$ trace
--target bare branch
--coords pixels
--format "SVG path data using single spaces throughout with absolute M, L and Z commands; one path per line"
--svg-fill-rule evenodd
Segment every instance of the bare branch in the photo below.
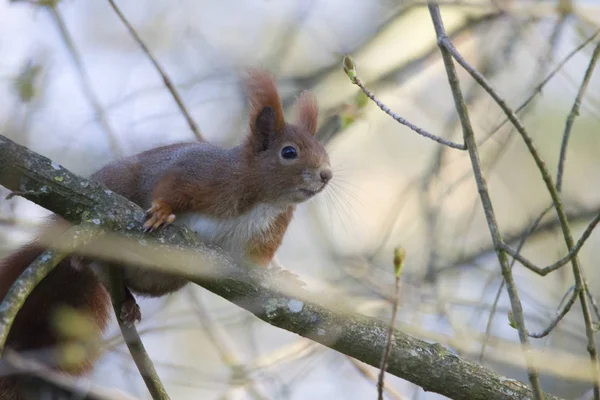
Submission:
M 52 370 L 37 361 L 23 357 L 13 351 L 7 350 L 0 362 L 0 376 L 13 375 L 23 375 L 27 376 L 27 384 L 30 389 L 34 389 L 40 396 L 39 398 L 58 398 L 60 397 L 53 397 L 57 395 L 80 400 L 137 400 L 136 398 L 119 390 L 101 388 L 90 382 L 83 383 L 72 377 Z
M 198 127 L 185 106 L 177 90 L 168 76 L 157 61 L 136 31 L 126 18 L 113 0 L 107 0 L 121 21 L 126 27 L 131 35 L 147 56 L 162 78 L 165 85 L 171 94 L 189 126 L 198 141 L 203 142 L 204 140 L 202 135 Z
M 378 399 L 383 400 L 384 384 L 384 378 L 388 363 L 391 350 L 391 345 L 395 328 L 395 324 L 398 306 L 400 299 L 400 279 L 405 257 L 405 252 L 404 248 L 396 248 L 394 256 L 394 266 L 395 274 L 394 297 L 392 305 L 392 313 L 389 330 L 387 336 L 385 350 L 382 357 L 380 371 L 377 384 L 378 394 Z
M 562 59 L 549 74 L 534 88 L 533 92 L 520 106 L 516 108 L 515 112 L 519 113 L 527 107 L 538 95 L 542 93 L 542 90 L 545 86 L 563 67 L 570 60 L 580 51 L 592 41 L 600 34 L 600 30 L 597 30 L 595 33 L 585 40 Z M 485 138 L 481 142 L 481 144 L 489 139 L 502 127 L 510 120 L 506 118 L 489 132 Z
M 560 152 L 556 186 L 558 191 L 560 191 L 562 186 L 567 147 L 574 121 L 579 114 L 579 110 L 581 103 L 581 101 L 584 95 L 600 55 L 600 43 L 598 43 L 595 48 L 589 62 L 588 66 L 571 110 L 567 118 L 563 135 Z
M 521 136 L 534 160 L 539 170 L 549 192 L 560 223 L 566 245 L 569 252 L 573 249 L 574 242 L 559 193 L 545 164 L 535 146 L 532 139 L 519 119 L 514 112 L 491 86 L 484 77 L 465 60 L 445 35 L 439 35 L 438 40 L 440 47 L 446 50 L 486 91 L 493 98 L 509 119 Z M 596 371 L 596 379 L 594 384 L 595 398 L 600 400 L 600 367 L 593 323 L 587 297 L 583 290 L 579 290 L 579 294 L 588 342 L 587 348 L 590 355 L 590 359 Z M 571 259 L 572 268 L 577 288 L 582 289 L 585 284 L 578 258 L 576 256 Z
M 579 294 L 579 289 L 575 287 L 571 287 L 568 292 L 567 295 L 570 293 L 569 299 L 551 322 L 547 328 L 542 331 L 538 333 L 530 333 L 529 336 L 533 338 L 542 338 L 548 335 L 558 324 L 566 315 L 570 310 L 574 304 Z
M 507 232 L 503 235 L 504 243 L 509 244 L 514 243 L 518 251 L 522 239 L 527 236 L 531 239 L 540 237 L 550 233 L 560 228 L 560 222 L 556 217 L 551 220 L 538 224 L 534 231 L 530 230 L 536 225 L 532 223 L 527 223 L 527 225 Z M 494 247 L 485 243 L 481 243 L 472 247 L 475 249 L 471 252 L 462 254 L 454 259 L 449 261 L 442 267 L 438 270 L 446 270 L 455 269 L 467 265 L 474 265 L 478 259 L 495 251 Z M 568 219 L 573 224 L 588 223 L 589 219 L 595 217 L 600 211 L 600 205 L 593 208 L 586 208 L 579 210 L 571 211 L 566 213 Z
M 369 369 L 366 365 L 359 361 L 350 357 L 347 358 L 352 364 L 359 372 L 363 376 L 368 380 L 377 383 L 378 376 Z M 396 391 L 394 388 L 388 386 L 384 388 L 387 395 L 391 398 L 395 400 L 407 400 L 407 397 Z
M 444 44 L 446 36 L 438 5 L 430 3 L 428 6 L 431 16 L 447 73 L 455 104 L 463 129 L 464 142 L 468 150 L 476 183 L 488 225 L 507 288 L 513 314 L 527 363 L 529 379 L 536 399 L 540 400 L 544 398 L 537 369 L 533 365 L 530 353 L 530 347 L 521 304 L 506 253 L 502 248 L 502 241 L 489 193 L 486 180 L 483 174 L 475 137 L 461 90 L 459 81 L 450 51 Z
M 69 230 L 60 240 L 64 247 L 60 250 L 49 250 L 41 254 L 19 277 L 10 288 L 0 305 L 0 356 L 1 356 L 11 327 L 18 312 L 21 308 L 29 295 L 34 289 L 69 253 L 65 248 L 72 250 L 78 248 L 87 243 L 94 237 L 102 233 L 97 230 L 92 230 L 88 225 L 80 225 Z
M 366 88 L 360 79 L 356 74 L 354 64 L 347 55 L 344 59 L 344 63 L 352 66 L 349 69 L 348 75 L 350 78 L 351 82 L 358 86 L 379 108 L 399 123 L 408 127 L 419 134 L 446 146 L 457 149 L 462 150 L 466 149 L 465 145 L 456 143 L 437 136 L 416 126 L 392 111 L 388 107 L 375 97 L 373 93 Z
M 539 267 L 525 258 L 526 257 L 520 255 L 518 251 L 515 251 L 506 244 L 503 245 L 504 250 L 524 266 L 542 276 L 554 271 L 572 260 L 578 254 L 586 240 L 588 239 L 593 231 L 600 221 L 600 212 L 588 225 L 580 238 L 575 244 L 566 256 L 552 264 L 542 268 Z
M 60 35 L 64 42 L 76 68 L 82 89 L 90 104 L 93 108 L 100 125 L 107 135 L 111 149 L 116 155 L 122 155 L 122 149 L 116 134 L 110 125 L 101 104 L 96 95 L 93 91 L 90 79 L 87 73 L 77 49 L 62 17 L 62 16 L 57 8 L 57 4 L 49 1 L 46 7 L 49 11 L 58 29 Z
M 378 367 L 385 343 L 379 339 L 386 336 L 388 324 L 373 318 L 357 314 L 332 299 L 326 307 L 305 297 L 311 297 L 309 292 L 296 291 L 294 295 L 283 294 L 278 286 L 264 285 L 270 280 L 268 271 L 250 271 L 230 266 L 222 259 L 214 258 L 195 236 L 188 234 L 188 229 L 169 226 L 155 234 L 145 236 L 146 246 L 138 245 L 146 251 L 133 259 L 137 263 L 153 265 L 155 254 L 168 253 L 171 269 L 188 277 L 201 286 L 249 311 L 271 325 L 293 332 L 371 365 Z M 97 183 L 78 177 L 41 156 L 0 136 L 0 184 L 12 190 L 24 190 L 26 197 L 75 223 L 97 217 L 102 226 L 120 230 L 123 237 L 137 238 L 131 231 L 141 232 L 144 210 Z M 394 333 L 388 371 L 423 388 L 455 399 L 488 400 L 523 398 L 528 399 L 534 398 L 532 390 L 520 382 L 504 378 L 478 365 L 465 361 L 438 344 L 429 344 L 396 329 Z M 169 248 L 193 250 L 195 257 L 185 262 L 178 258 L 173 258 Z M 156 241 L 157 252 L 150 251 L 147 242 L 150 237 L 161 239 Z M 197 272 L 214 271 L 212 275 L 198 277 Z M 546 399 L 558 399 L 546 393 Z
M 122 270 L 117 270 L 113 268 L 110 272 L 110 291 L 112 303 L 121 332 L 131 355 L 140 373 L 153 400 L 171 400 L 162 383 L 146 350 L 134 324 L 129 324 L 123 321 L 122 314 L 123 307 L 127 299 L 127 289 L 123 283 L 122 276 Z M 129 299 L 135 301 L 129 292 Z
M 239 380 L 244 382 L 248 394 L 252 399 L 259 400 L 266 400 L 269 398 L 258 385 L 249 373 L 249 368 L 237 354 L 237 350 L 234 346 L 234 342 L 230 337 L 227 331 L 216 322 L 211 319 L 206 308 L 195 292 L 193 287 L 188 287 L 187 293 L 195 313 L 198 317 L 205 333 L 218 353 L 222 361 L 231 371 L 232 375 L 239 376 Z

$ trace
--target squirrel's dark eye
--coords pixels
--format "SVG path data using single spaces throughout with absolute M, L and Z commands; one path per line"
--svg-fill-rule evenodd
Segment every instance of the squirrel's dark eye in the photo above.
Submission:
M 281 156 L 283 159 L 287 159 L 289 160 L 297 158 L 297 151 L 295 147 L 291 146 L 286 146 L 282 148 L 281 152 Z

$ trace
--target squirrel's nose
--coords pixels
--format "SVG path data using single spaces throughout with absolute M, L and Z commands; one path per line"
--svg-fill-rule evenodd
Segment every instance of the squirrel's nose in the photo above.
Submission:
M 331 169 L 327 168 L 320 171 L 320 177 L 322 182 L 325 183 L 326 183 L 331 180 L 333 174 L 332 173 Z

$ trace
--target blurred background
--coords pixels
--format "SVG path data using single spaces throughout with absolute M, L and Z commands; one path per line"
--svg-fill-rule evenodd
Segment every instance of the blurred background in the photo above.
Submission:
M 247 66 L 264 66 L 276 75 L 286 108 L 302 89 L 313 89 L 321 106 L 321 137 L 327 144 L 334 170 L 333 185 L 323 194 L 300 207 L 277 255 L 277 262 L 309 283 L 309 290 L 347 295 L 356 311 L 389 320 L 394 286 L 392 250 L 401 244 L 408 252 L 403 275 L 397 327 L 423 339 L 442 343 L 464 357 L 509 377 L 528 382 L 516 330 L 509 326 L 507 313 L 510 307 L 490 237 L 466 152 L 445 148 L 399 124 L 358 93 L 342 70 L 341 60 L 347 52 L 355 59 L 359 76 L 389 108 L 421 128 L 461 143 L 462 137 L 426 3 L 387 0 L 287 0 L 155 1 L 117 2 L 122 11 L 170 77 L 205 137 L 213 143 L 232 147 L 247 133 L 247 112 L 241 76 Z M 0 133 L 85 176 L 115 158 L 180 140 L 196 140 L 154 67 L 105 0 L 90 2 L 35 0 L 0 2 Z M 377 370 L 298 336 L 273 327 L 201 288 L 192 287 L 163 300 L 141 300 L 143 320 L 138 329 L 172 399 L 375 399 Z M 468 61 L 486 76 L 514 110 L 534 93 L 538 94 L 520 114 L 549 168 L 556 173 L 563 130 L 596 43 L 595 39 L 574 52 L 600 28 L 599 2 L 490 1 L 441 2 L 442 14 L 448 35 Z M 523 141 L 508 124 L 496 130 L 505 117 L 495 103 L 459 68 L 500 228 L 513 247 L 551 200 Z M 592 77 L 568 146 L 562 194 L 576 239 L 600 209 L 600 72 Z M 577 370 L 587 359 L 585 329 L 578 304 L 548 337 L 531 342 L 551 360 L 541 369 L 543 389 L 565 398 L 580 398 L 592 387 Z M 530 332 L 546 328 L 573 282 L 570 265 L 541 278 L 516 263 L 513 270 Z M 150 398 L 114 324 L 106 337 L 111 346 L 91 376 L 96 384 L 120 388 L 142 399 Z M 0 187 L 0 258 L 31 237 L 47 212 L 21 198 L 3 199 L 8 192 Z M 554 213 L 550 211 L 524 245 L 523 254 L 543 267 L 566 255 L 566 250 Z M 597 229 L 579 254 L 593 295 L 600 294 L 600 234 Z M 390 375 L 386 380 L 389 399 L 443 399 Z M 540 91 L 538 85 L 552 72 L 552 77 Z

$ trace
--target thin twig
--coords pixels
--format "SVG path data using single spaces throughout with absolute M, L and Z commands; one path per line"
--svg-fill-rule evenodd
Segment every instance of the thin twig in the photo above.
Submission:
M 194 281 L 214 293 L 249 311 L 267 323 L 311 339 L 327 347 L 377 367 L 384 347 L 380 338 L 386 335 L 390 324 L 348 310 L 340 299 L 325 299 L 313 293 L 284 294 L 277 286 L 263 284 L 269 276 L 259 270 L 250 278 L 245 269 L 227 262 L 227 258 L 203 247 L 200 241 L 184 227 L 169 226 L 155 234 L 150 247 L 146 237 L 143 244 L 136 241 L 138 247 L 120 246 L 121 240 L 111 250 L 110 254 L 93 254 L 95 258 L 114 260 L 124 258 L 133 264 L 156 268 L 156 260 L 166 262 L 161 254 L 167 253 L 169 262 L 162 269 L 188 277 L 195 276 Z M 25 196 L 30 200 L 76 223 L 97 215 L 101 223 L 123 232 L 140 231 L 143 210 L 102 185 L 77 176 L 62 167 L 58 173 L 50 160 L 19 145 L 0 135 L 0 158 L 11 162 L 0 163 L 0 184 L 11 190 L 38 191 L 44 186 L 47 196 Z M 528 399 L 534 396 L 527 385 L 498 375 L 481 366 L 464 360 L 440 346 L 421 341 L 396 328 L 388 370 L 389 373 L 411 381 L 427 391 L 434 391 L 450 398 L 470 400 L 479 399 L 492 400 L 518 397 Z M 577 372 L 590 370 L 589 365 L 577 367 Z M 464 376 L 468 378 L 471 385 L 462 385 Z M 557 399 L 552 394 L 546 394 L 548 399 Z M 195 251 L 183 251 L 191 246 Z M 510 354 L 513 361 L 519 357 Z M 329 327 L 317 332 L 321 327 Z
M 397 312 L 400 294 L 400 278 L 405 256 L 405 250 L 402 248 L 397 248 L 394 257 L 395 293 L 392 308 L 392 314 L 389 328 L 387 338 L 385 350 L 382 359 L 377 383 L 378 395 L 378 400 L 383 400 L 384 384 L 384 378 L 390 355 Z
M 566 256 L 555 262 L 545 267 L 541 268 L 537 266 L 523 256 L 518 253 L 520 252 L 514 250 L 505 244 L 503 246 L 504 250 L 512 257 L 521 263 L 525 267 L 542 276 L 544 276 L 551 272 L 552 272 L 566 264 L 576 257 L 584 244 L 600 221 L 600 214 L 598 214 L 588 225 L 580 238 L 575 244 Z
M 204 140 L 202 135 L 198 127 L 185 106 L 179 94 L 171 80 L 152 54 L 141 38 L 133 27 L 129 22 L 113 0 L 107 0 L 121 21 L 126 27 L 131 35 L 141 48 L 161 76 L 165 85 L 170 92 L 193 133 L 196 137 L 198 141 L 203 142 Z
M 567 302 L 557 314 L 555 318 L 551 322 L 543 331 L 536 333 L 529 333 L 529 336 L 533 338 L 542 338 L 548 335 L 558 324 L 566 315 L 570 310 L 574 304 L 577 299 L 579 295 L 580 288 L 572 287 L 574 288 L 568 289 L 570 293 L 572 289 L 572 292 Z
M 111 149 L 116 155 L 122 155 L 123 151 L 118 141 L 117 136 L 110 125 L 100 102 L 93 91 L 90 79 L 82 62 L 81 57 L 77 49 L 62 17 L 55 4 L 47 6 L 58 29 L 60 35 L 64 42 L 76 68 L 83 91 L 93 109 L 100 124 L 107 135 Z
M 257 400 L 265 400 L 269 397 L 259 388 L 257 384 L 248 373 L 249 367 L 243 364 L 242 360 L 237 355 L 237 350 L 227 331 L 221 327 L 211 319 L 205 306 L 194 291 L 196 288 L 190 286 L 187 291 L 194 310 L 200 321 L 206 334 L 218 352 L 222 362 L 231 370 L 232 375 L 239 377 L 238 379 L 243 382 L 250 397 Z
M 600 320 L 600 310 L 597 303 L 595 299 L 589 290 L 589 288 L 586 283 L 586 285 L 585 290 L 587 295 L 594 310 L 596 317 L 596 318 Z
M 563 139 L 561 145 L 559 160 L 556 186 L 558 191 L 560 191 L 562 187 L 565 162 L 568 143 L 574 122 L 575 118 L 579 115 L 579 111 L 582 99 L 584 95 L 600 55 L 600 41 L 595 47 L 586 71 L 584 77 L 580 86 L 570 113 L 567 118 L 563 135 Z
M 573 50 L 560 62 L 556 66 L 534 89 L 532 94 L 518 107 L 515 109 L 515 113 L 519 113 L 533 101 L 535 97 L 542 93 L 542 90 L 545 86 L 563 67 L 567 62 L 592 41 L 600 34 L 600 30 L 597 30 L 594 34 L 589 37 Z M 488 140 L 502 127 L 510 120 L 506 118 L 490 131 L 487 135 L 480 143 L 481 144 Z
M 567 218 L 565 214 L 561 198 L 545 163 L 542 159 L 527 131 L 514 112 L 491 86 L 484 77 L 467 62 L 449 40 L 444 36 L 440 36 L 437 41 L 488 93 L 500 107 L 522 137 L 539 170 L 549 192 L 559 220 L 568 251 L 572 250 L 574 242 Z M 594 330 L 587 297 L 582 289 L 579 294 L 588 342 L 587 348 L 590 355 L 590 359 L 596 372 L 594 386 L 596 400 L 600 400 L 600 368 Z M 576 256 L 571 259 L 573 274 L 578 288 L 584 288 L 585 281 L 578 258 Z
M 12 285 L 0 305 L 0 356 L 2 353 L 11 327 L 18 312 L 24 304 L 27 298 L 41 281 L 69 254 L 68 248 L 72 250 L 88 243 L 91 238 L 101 234 L 96 230 L 91 230 L 86 224 L 69 229 L 59 240 L 64 243 L 60 250 L 48 250 L 42 253 L 19 277 Z
M 434 283 L 437 278 L 437 272 L 439 260 L 438 252 L 440 229 L 436 229 L 440 219 L 441 206 L 440 201 L 449 197 L 446 193 L 438 194 L 438 200 L 434 203 L 431 194 L 434 186 L 433 182 L 435 178 L 438 178 L 442 170 L 444 158 L 450 152 L 450 148 L 446 146 L 438 146 L 430 166 L 423 176 L 421 185 L 420 196 L 420 201 L 427 227 L 427 238 L 426 245 L 428 248 L 427 264 L 425 279 L 426 282 Z M 474 81 L 465 92 L 465 99 L 467 107 L 473 104 L 484 93 Z M 491 76 L 499 72 L 501 64 L 494 65 L 491 55 L 481 60 L 482 72 Z M 459 123 L 459 119 L 455 112 L 451 112 L 447 121 L 443 128 L 443 132 L 450 132 L 454 134 Z M 508 49 L 516 40 L 520 34 L 519 29 L 514 29 L 514 36 L 508 39 L 503 54 L 507 53 Z M 502 57 L 502 63 L 510 63 L 510 57 Z M 469 221 L 472 221 L 474 217 L 476 204 L 475 203 Z M 469 176 L 468 171 L 464 176 Z
M 150 358 L 147 353 L 140 337 L 134 324 L 128 324 L 124 322 L 121 316 L 121 311 L 126 299 L 126 290 L 128 290 L 124 285 L 122 277 L 122 270 L 114 268 L 110 270 L 110 293 L 113 306 L 120 329 L 130 353 L 142 377 L 153 400 L 170 400 L 170 399 L 158 375 Z
M 43 396 L 39 393 L 41 399 L 58 398 L 68 398 L 63 396 L 69 395 L 68 399 L 89 400 L 136 400 L 138 399 L 119 390 L 106 388 L 95 385 L 91 382 L 85 382 L 85 384 L 76 378 L 54 370 L 34 359 L 26 358 L 14 351 L 7 350 L 0 363 L 0 376 L 6 376 L 7 372 L 26 375 L 29 377 L 34 377 L 43 383 L 44 388 L 60 390 L 61 395 L 54 398 L 55 393 L 49 393 L 45 391 Z
M 560 228 L 560 222 L 555 218 L 539 224 L 535 230 L 528 234 L 533 225 L 529 223 L 524 227 L 518 228 L 513 231 L 508 232 L 503 235 L 504 244 L 514 243 L 518 250 L 520 243 L 526 235 L 530 237 L 528 239 L 537 238 L 550 233 Z M 473 246 L 474 251 L 464 254 L 449 261 L 440 270 L 449 270 L 458 268 L 465 265 L 472 265 L 479 259 L 495 251 L 494 246 L 483 243 Z M 573 225 L 583 223 L 589 223 L 589 219 L 595 217 L 600 211 L 600 204 L 594 208 L 587 208 L 567 213 L 567 218 Z M 551 210 L 552 206 L 546 208 Z
M 476 141 L 462 93 L 457 73 L 450 52 L 443 42 L 447 38 L 441 17 L 438 5 L 430 3 L 428 6 L 435 30 L 455 104 L 463 128 L 464 142 L 468 150 L 476 183 L 488 225 L 507 288 L 508 295 L 511 303 L 511 307 L 526 361 L 527 365 L 529 378 L 535 398 L 539 400 L 544 399 L 539 378 L 539 374 L 533 363 L 530 353 L 530 346 L 521 303 L 516 288 L 506 253 L 502 248 L 502 238 L 499 230 L 488 189 L 486 180 L 483 174 Z
M 372 370 L 366 365 L 360 361 L 350 357 L 347 358 L 353 366 L 358 370 L 361 375 L 367 379 L 376 383 L 378 379 L 378 375 L 372 372 Z M 408 398 L 404 396 L 393 388 L 387 385 L 384 389 L 387 395 L 391 398 L 395 400 L 407 400 Z
M 357 75 L 354 63 L 347 55 L 344 59 L 344 68 L 352 83 L 356 85 L 383 111 L 399 123 L 408 127 L 419 134 L 446 146 L 460 150 L 466 150 L 465 144 L 459 144 L 442 138 L 426 131 L 416 126 L 392 111 L 388 107 L 375 97 L 373 93 L 365 87 L 363 83 Z
M 452 141 L 444 139 L 416 126 L 392 111 L 384 104 L 375 97 L 373 93 L 368 90 L 363 84 L 359 78 L 355 78 L 354 82 L 370 99 L 374 101 L 379 108 L 399 123 L 408 127 L 419 134 L 446 146 L 460 150 L 466 150 L 466 146 L 463 144 L 456 143 Z
M 528 105 L 533 101 L 535 97 L 542 93 L 542 90 L 545 86 L 563 67 L 568 62 L 580 51 L 599 35 L 600 30 L 597 30 L 593 35 L 589 37 L 564 57 L 548 75 L 533 89 L 533 93 L 515 110 L 518 114 Z M 538 225 L 542 219 L 553 207 L 548 207 L 539 217 L 537 223 L 527 228 L 521 233 L 504 235 L 504 239 L 508 243 L 515 241 L 514 237 L 519 239 L 518 249 L 524 245 L 523 241 L 527 239 L 534 231 L 538 232 Z M 372 254 L 378 253 L 385 244 L 397 218 L 386 218 L 387 228 L 383 230 L 385 233 L 380 245 Z M 483 144 L 495 134 L 509 120 L 506 117 L 502 122 L 490 131 L 485 138 L 479 141 L 479 145 Z M 483 248 L 479 252 L 471 257 L 457 261 L 454 265 L 468 263 L 472 259 L 477 258 L 479 254 L 489 253 L 493 248 L 489 249 Z M 558 221 L 554 221 L 541 227 L 541 232 L 546 231 L 556 225 Z M 584 212 L 583 215 L 568 215 L 569 220 L 585 218 L 589 212 Z M 394 214 L 398 214 L 402 207 L 394 207 Z M 403 187 L 400 193 L 408 193 L 408 188 Z M 451 191 L 446 191 L 442 196 L 448 197 Z M 491 321 L 488 320 L 488 329 L 491 329 Z M 504 283 L 502 281 L 499 290 L 504 288 Z M 507 144 L 503 144 L 500 148 L 507 148 Z M 490 315 L 493 320 L 494 309 Z M 409 185 L 415 185 L 413 180 Z M 524 232 L 531 232 L 524 236 Z M 499 300 L 499 294 L 495 297 Z M 465 174 L 464 179 L 469 175 Z M 449 34 L 450 39 L 453 34 Z
M 505 283 L 503 279 L 498 288 L 491 310 L 489 314 L 488 321 L 486 327 L 485 336 L 482 345 L 479 358 L 480 362 L 482 362 L 487 344 L 487 341 L 490 335 L 493 321 L 497 308 L 498 303 Z M 517 249 L 517 253 L 520 253 L 525 244 L 526 239 L 532 234 L 539 225 L 545 214 L 550 208 L 548 208 L 535 220 L 521 236 L 521 239 L 518 245 Z M 513 259 L 510 265 L 511 271 L 516 260 L 513 256 Z

